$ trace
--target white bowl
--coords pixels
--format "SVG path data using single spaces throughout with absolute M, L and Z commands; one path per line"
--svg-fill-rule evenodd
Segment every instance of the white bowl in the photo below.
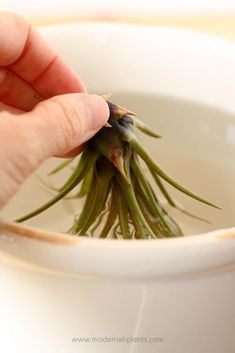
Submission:
M 30 352 L 84 353 L 95 352 L 107 352 L 138 353 L 142 352 L 179 353 L 234 353 L 235 296 L 235 231 L 234 227 L 235 189 L 235 46 L 230 42 L 194 32 L 170 28 L 137 27 L 106 24 L 74 24 L 41 29 L 42 36 L 81 74 L 90 91 L 102 93 L 113 92 L 116 101 L 135 111 L 165 137 L 160 141 L 144 140 L 156 159 L 179 181 L 222 207 L 223 211 L 212 209 L 171 191 L 186 207 L 213 222 L 209 225 L 174 214 L 187 233 L 198 235 L 174 239 L 165 239 L 157 241 L 123 241 L 77 238 L 59 234 L 33 231 L 22 228 L 23 237 L 16 236 L 10 226 L 0 225 L 0 244 L 2 251 L 13 256 L 8 258 L 2 255 L 2 276 L 4 285 L 0 292 L 0 305 L 4 303 L 0 322 L 4 352 Z M 32 177 L 2 213 L 5 218 L 13 218 L 40 204 L 49 196 L 39 191 L 36 178 Z M 64 230 L 73 217 L 65 214 L 63 206 L 58 205 L 28 224 L 59 230 Z M 96 337 L 96 342 L 72 342 L 71 337 L 89 338 Z M 49 161 L 41 169 L 41 174 L 45 173 L 54 162 Z M 28 196 L 32 187 L 38 191 L 32 201 Z M 135 342 L 130 337 L 143 337 L 142 342 Z M 14 262 L 13 257 L 25 262 Z M 129 337 L 130 342 L 124 342 L 124 337 Z

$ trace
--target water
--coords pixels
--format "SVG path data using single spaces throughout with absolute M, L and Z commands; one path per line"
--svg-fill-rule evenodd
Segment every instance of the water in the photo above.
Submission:
M 164 138 L 156 140 L 140 133 L 139 136 L 146 149 L 150 151 L 153 158 L 170 174 L 179 182 L 188 188 L 221 207 L 222 211 L 211 208 L 191 199 L 170 187 L 168 188 L 174 198 L 185 206 L 187 210 L 212 222 L 208 224 L 194 220 L 172 209 L 171 214 L 179 223 L 186 234 L 195 234 L 221 228 L 234 226 L 235 190 L 235 118 L 231 113 L 195 103 L 156 96 L 132 95 L 116 94 L 112 100 L 137 113 L 138 117 L 158 132 Z M 47 172 L 60 161 L 52 158 L 41 166 L 35 175 L 28 179 L 19 192 L 5 208 L 0 216 L 12 219 L 26 213 L 47 201 L 52 196 L 47 192 L 45 192 L 36 175 L 46 178 Z M 63 201 L 39 216 L 26 223 L 48 229 L 60 231 L 66 231 L 73 222 L 73 218 L 80 208 L 79 202 Z M 64 178 L 71 172 L 67 170 L 62 172 L 52 180 L 55 185 L 62 185 Z

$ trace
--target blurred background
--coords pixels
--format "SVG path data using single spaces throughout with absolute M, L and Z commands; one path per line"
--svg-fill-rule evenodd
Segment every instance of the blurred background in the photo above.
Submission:
M 0 0 L 0 10 L 12 11 L 21 15 L 30 21 L 33 25 L 45 25 L 57 23 L 65 23 L 77 21 L 112 21 L 130 23 L 136 23 L 144 25 L 149 25 L 153 24 L 166 26 L 170 25 L 195 29 L 201 31 L 207 32 L 235 40 L 235 0 L 134 0 L 48 0 Z

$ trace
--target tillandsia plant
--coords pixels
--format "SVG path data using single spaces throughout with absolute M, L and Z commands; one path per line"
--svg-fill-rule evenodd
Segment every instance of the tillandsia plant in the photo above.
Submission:
M 16 221 L 22 222 L 39 214 L 67 196 L 71 191 L 80 187 L 74 197 L 84 198 L 83 206 L 79 215 L 75 217 L 74 223 L 70 231 L 73 235 L 91 236 L 95 235 L 104 238 L 108 237 L 130 239 L 154 239 L 166 237 L 176 237 L 184 235 L 179 226 L 168 213 L 156 193 L 152 184 L 148 179 L 140 163 L 140 158 L 144 161 L 152 176 L 153 180 L 167 203 L 171 206 L 189 215 L 197 218 L 186 211 L 173 200 L 162 182 L 164 180 L 185 194 L 203 203 L 213 207 L 218 207 L 193 193 L 178 183 L 163 170 L 150 156 L 139 141 L 135 132 L 135 128 L 152 137 L 159 138 L 160 136 L 150 129 L 144 123 L 137 119 L 134 113 L 107 100 L 110 111 L 110 116 L 108 122 L 92 139 L 87 142 L 79 160 L 70 177 L 59 190 L 55 197 L 41 207 Z M 72 160 L 67 160 L 50 173 L 55 174 L 68 165 Z

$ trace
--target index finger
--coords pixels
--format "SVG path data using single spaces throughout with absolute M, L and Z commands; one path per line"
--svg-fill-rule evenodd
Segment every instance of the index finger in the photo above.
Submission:
M 73 71 L 68 64 L 65 63 L 28 23 L 20 17 L 10 13 L 0 12 L 0 66 L 8 67 L 20 77 L 31 85 L 42 97 L 47 98 L 56 95 L 66 93 L 81 92 L 85 92 L 85 87 L 77 75 Z

